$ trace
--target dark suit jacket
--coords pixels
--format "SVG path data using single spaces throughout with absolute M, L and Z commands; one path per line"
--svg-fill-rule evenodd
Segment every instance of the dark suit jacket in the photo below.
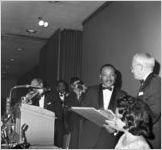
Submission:
M 50 91 L 52 92 L 46 93 L 44 94 L 45 98 L 44 96 L 44 109 L 50 110 L 50 111 L 54 112 L 54 98 L 53 94 L 54 96 L 54 91 Z M 32 100 L 32 105 L 36 106 L 40 106 L 39 105 L 40 96 L 38 95 L 39 96 L 35 96 Z
M 57 118 L 56 117 L 55 126 L 55 145 L 59 147 L 63 148 L 64 144 L 63 141 L 64 143 L 63 139 L 64 140 L 63 138 L 65 134 L 64 119 L 64 105 L 61 99 L 60 98 L 59 94 L 56 90 L 53 96 L 53 99 L 54 111 Z M 66 97 L 65 98 L 66 100 Z
M 107 132 L 105 128 L 101 128 L 96 125 L 93 123 L 85 119 L 82 119 L 81 122 L 80 127 L 79 144 L 79 148 L 84 149 L 95 149 L 93 148 L 102 149 L 111 149 L 115 148 L 115 137 L 111 134 Z M 84 100 L 82 101 L 81 106 L 86 107 L 93 107 L 97 109 L 102 109 L 103 107 L 103 95 L 101 87 L 101 85 L 97 85 L 95 86 L 89 87 L 88 91 Z M 116 108 L 116 103 L 118 98 L 126 93 L 118 89 L 114 88 L 109 105 L 108 109 L 110 109 L 114 112 Z
M 55 113 L 55 118 L 56 116 L 55 123 L 55 136 L 54 140 L 55 142 L 54 144 L 59 147 L 62 147 L 63 149 L 63 137 L 65 133 L 64 124 L 64 118 L 63 114 L 64 110 L 62 103 L 63 104 L 59 96 L 59 94 L 56 89 L 54 89 L 49 93 L 48 93 L 45 95 L 44 108 L 45 109 L 49 110 Z M 37 106 L 39 106 L 39 100 L 36 100 L 34 104 Z
M 74 112 L 70 111 L 72 110 L 66 109 L 65 110 L 65 116 L 64 121 L 66 122 L 64 122 L 68 133 L 68 131 L 71 133 L 71 137 L 69 147 L 71 149 L 78 149 L 79 134 L 80 120 L 80 116 Z M 65 105 L 68 106 L 73 107 L 71 106 L 76 107 L 80 107 L 80 103 L 82 99 L 83 94 L 78 101 L 75 93 L 73 92 L 71 92 L 69 96 L 67 98 L 65 102 Z
M 146 79 L 142 87 L 141 87 L 139 92 L 142 94 L 139 96 L 138 97 L 142 99 L 148 104 L 152 111 L 152 116 L 153 124 L 153 132 L 155 136 L 156 137 L 152 140 L 150 140 L 151 144 L 152 144 L 153 148 L 157 148 L 159 149 L 161 148 L 160 144 L 161 146 L 161 78 L 159 76 L 152 73 L 146 78 Z

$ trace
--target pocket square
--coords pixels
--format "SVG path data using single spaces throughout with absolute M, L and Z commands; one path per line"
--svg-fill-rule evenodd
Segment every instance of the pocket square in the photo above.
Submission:
M 143 95 L 144 93 L 143 92 L 139 92 L 138 95 L 139 96 Z

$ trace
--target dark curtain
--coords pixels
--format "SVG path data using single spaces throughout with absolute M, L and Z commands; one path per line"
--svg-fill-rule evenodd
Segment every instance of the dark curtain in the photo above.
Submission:
M 70 78 L 74 76 L 76 76 L 80 77 L 81 75 L 81 69 L 82 51 L 82 31 L 70 30 L 64 30 L 61 32 L 60 41 L 60 59 L 59 77 L 60 79 L 64 79 L 65 81 L 69 82 Z
M 55 88 L 56 83 L 58 79 L 62 79 L 68 82 L 69 82 L 70 78 L 74 76 L 78 76 L 79 77 L 81 76 L 81 72 L 82 48 L 82 31 L 70 30 L 65 30 L 61 31 L 59 28 L 50 38 L 40 51 L 40 58 L 39 63 L 37 66 L 21 77 L 20 76 L 18 84 L 29 84 L 32 79 L 38 77 L 43 79 L 51 88 Z M 19 95 L 23 93 L 21 91 Z

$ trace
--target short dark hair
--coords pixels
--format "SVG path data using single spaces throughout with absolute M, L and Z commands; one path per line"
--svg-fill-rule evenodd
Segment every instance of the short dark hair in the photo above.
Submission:
M 70 85 L 74 83 L 76 81 L 80 81 L 80 78 L 78 77 L 72 77 L 70 80 Z
M 65 83 L 67 82 L 61 79 L 57 81 L 56 86 L 57 87 L 59 83 L 63 83 L 65 86 L 66 90 L 70 89 L 69 88 L 67 83 Z
M 102 72 L 103 68 L 107 67 L 111 67 L 114 71 L 116 75 L 116 69 L 113 65 L 109 64 L 105 64 L 103 65 L 102 65 L 100 69 L 100 74 Z
M 134 135 L 142 135 L 147 138 L 151 138 L 152 136 L 152 124 L 151 115 L 151 111 L 148 105 L 141 99 L 126 95 L 127 96 L 121 97 L 123 98 L 118 99 L 117 104 L 117 108 L 119 108 L 119 114 L 122 109 L 122 115 L 123 115 L 121 119 L 126 123 L 125 129 L 129 129 L 127 130 Z

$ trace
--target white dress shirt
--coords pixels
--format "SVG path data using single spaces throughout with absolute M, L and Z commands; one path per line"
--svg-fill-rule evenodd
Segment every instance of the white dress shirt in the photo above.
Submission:
M 44 104 L 45 96 L 44 94 L 43 97 L 42 95 L 39 101 L 39 107 L 44 108 Z M 43 89 L 38 89 L 39 93 L 42 94 L 43 93 Z
M 44 102 L 45 96 L 44 95 L 40 98 L 39 103 L 39 107 L 44 108 Z
M 108 108 L 110 101 L 113 91 L 113 87 L 111 91 L 107 89 L 104 89 L 103 92 L 103 105 L 105 110 L 108 109 Z

